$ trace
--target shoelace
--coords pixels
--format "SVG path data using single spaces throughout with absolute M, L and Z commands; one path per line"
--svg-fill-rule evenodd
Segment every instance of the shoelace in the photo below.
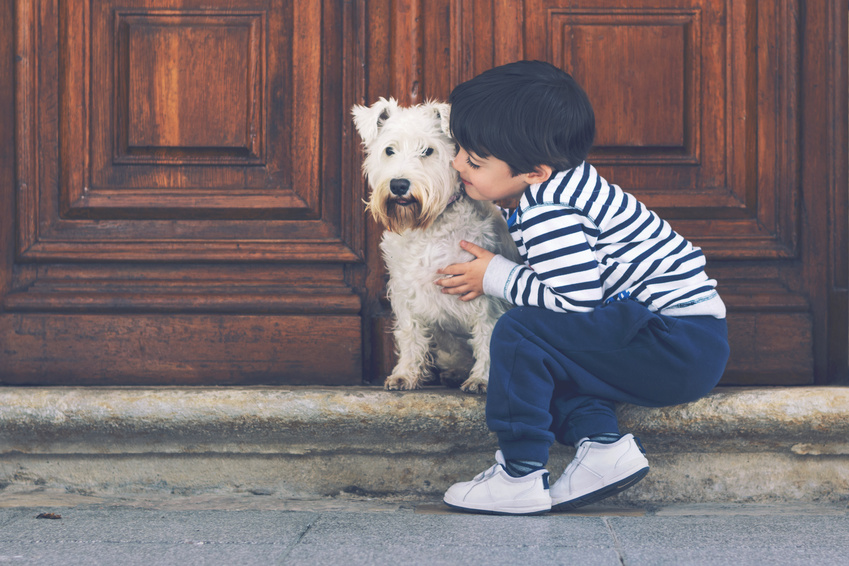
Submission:
M 569 464 L 562 475 L 567 478 L 571 472 L 579 465 L 582 460 L 584 455 L 589 449 L 589 443 L 584 442 L 580 445 L 573 460 Z

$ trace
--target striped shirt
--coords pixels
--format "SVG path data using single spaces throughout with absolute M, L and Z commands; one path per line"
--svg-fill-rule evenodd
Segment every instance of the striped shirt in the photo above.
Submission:
M 522 195 L 518 209 L 507 222 L 524 264 L 517 264 L 499 255 L 492 259 L 484 278 L 484 291 L 521 306 L 536 306 L 559 312 L 588 312 L 606 302 L 625 299 L 637 300 L 652 311 L 674 316 L 707 315 L 724 318 L 725 307 L 715 289 L 716 282 L 705 275 L 705 258 L 702 251 L 673 230 L 669 224 L 647 208 L 634 197 L 600 177 L 594 167 L 585 162 L 578 167 L 557 173 L 546 182 L 529 186 Z

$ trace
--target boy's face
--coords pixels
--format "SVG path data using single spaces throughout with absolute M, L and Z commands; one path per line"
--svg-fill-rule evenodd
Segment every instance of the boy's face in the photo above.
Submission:
M 531 184 L 539 182 L 536 178 L 536 174 L 521 174 L 514 177 L 508 164 L 491 155 L 485 159 L 465 150 L 457 144 L 457 153 L 451 165 L 457 170 L 464 185 L 466 194 L 474 200 L 493 201 L 520 197 L 526 188 Z
M 491 155 L 486 158 L 479 157 L 473 153 L 469 153 L 458 145 L 457 154 L 451 164 L 457 171 L 466 188 L 466 194 L 476 200 L 501 200 L 521 196 L 528 186 L 523 175 L 513 176 L 508 164 Z

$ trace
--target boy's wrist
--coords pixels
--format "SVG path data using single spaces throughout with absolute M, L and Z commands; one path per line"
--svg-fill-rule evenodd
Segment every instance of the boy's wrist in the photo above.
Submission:
M 518 264 L 508 259 L 501 255 L 494 255 L 488 265 L 482 283 L 484 293 L 491 296 L 507 299 L 506 290 L 506 286 L 511 274 Z

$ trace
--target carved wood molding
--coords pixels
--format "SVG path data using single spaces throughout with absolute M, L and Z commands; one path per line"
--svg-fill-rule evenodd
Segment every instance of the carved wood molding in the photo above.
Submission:
M 25 261 L 205 261 L 362 261 L 363 223 L 345 218 L 361 197 L 361 186 L 341 174 L 343 148 L 351 146 L 334 131 L 355 97 L 357 66 L 332 62 L 332 51 L 355 40 L 363 14 L 333 2 L 281 4 L 244 0 L 227 9 L 213 9 L 198 0 L 150 10 L 146 2 L 36 2 L 18 0 L 16 7 L 16 147 L 18 259 Z M 205 116 L 212 127 L 195 122 Z M 221 116 L 235 107 L 237 116 Z

